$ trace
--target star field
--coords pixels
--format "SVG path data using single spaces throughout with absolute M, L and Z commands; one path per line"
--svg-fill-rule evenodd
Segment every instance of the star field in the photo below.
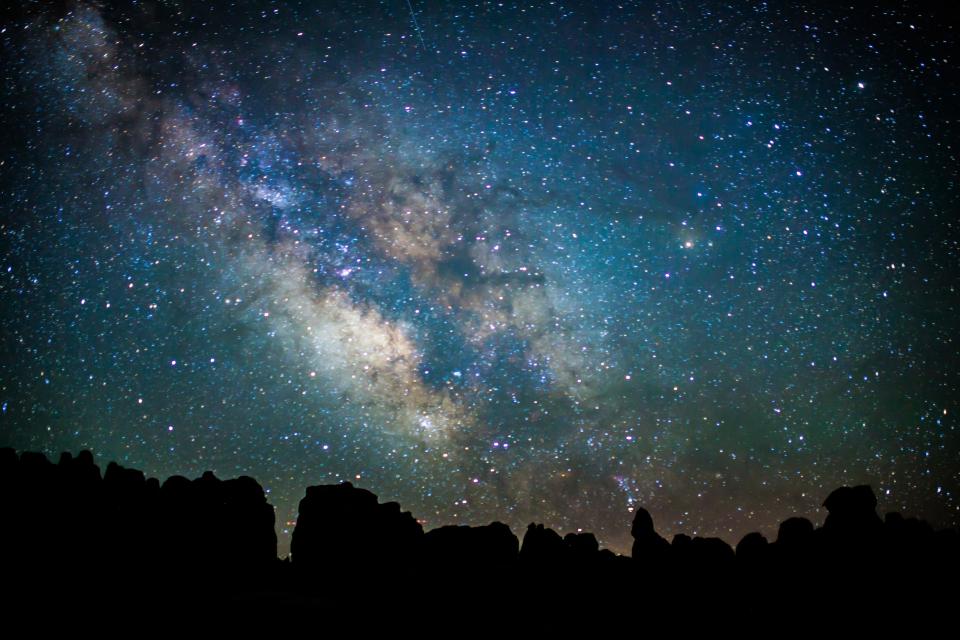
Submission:
M 922 4 L 722 3 L 433 2 L 80 3 L 12 9 L 0 28 L 4 98 L 0 126 L 0 310 L 2 325 L 0 444 L 48 452 L 91 448 L 101 465 L 112 459 L 155 475 L 253 475 L 276 507 L 282 551 L 306 485 L 348 480 L 402 504 L 426 525 L 506 521 L 517 533 L 531 520 L 565 531 L 593 530 L 605 546 L 627 553 L 633 508 L 647 507 L 662 534 L 717 535 L 733 543 L 750 530 L 771 535 L 792 514 L 822 520 L 819 504 L 837 485 L 872 484 L 883 509 L 921 516 L 940 526 L 960 525 L 957 413 L 958 107 L 954 28 L 940 11 Z

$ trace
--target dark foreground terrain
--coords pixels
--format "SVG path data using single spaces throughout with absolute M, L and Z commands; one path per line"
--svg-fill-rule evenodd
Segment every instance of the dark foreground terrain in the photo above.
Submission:
M 453 606 L 476 613 L 552 605 L 554 615 L 588 603 L 609 605 L 604 615 L 618 616 L 623 603 L 654 616 L 708 603 L 752 612 L 764 605 L 816 600 L 826 607 L 862 602 L 902 609 L 905 602 L 950 610 L 957 594 L 960 539 L 956 530 L 936 531 L 925 522 L 891 513 L 879 518 L 870 486 L 838 487 L 823 502 L 829 515 L 819 528 L 803 517 L 783 521 L 774 542 L 755 532 L 746 536 L 733 548 L 720 539 L 676 535 L 671 542 L 658 535 L 648 511 L 637 509 L 632 528 L 632 558 L 600 549 L 593 533 L 561 534 L 531 523 L 520 539 L 499 521 L 485 526 L 446 526 L 426 532 L 410 513 L 348 483 L 308 487 L 299 509 L 290 558 L 278 560 L 274 512 L 258 482 L 248 477 L 222 481 L 209 472 L 194 481 L 177 475 L 162 482 L 111 462 L 102 475 L 90 452 L 63 453 L 55 465 L 42 454 L 0 448 L 0 530 L 6 603 L 38 607 L 132 603 L 169 609 L 181 605 L 267 612 L 344 606 L 373 613 L 383 603 L 428 607 Z

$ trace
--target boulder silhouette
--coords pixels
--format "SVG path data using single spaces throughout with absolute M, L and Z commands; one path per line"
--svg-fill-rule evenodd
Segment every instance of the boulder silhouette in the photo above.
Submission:
M 699 572 L 707 571 L 715 575 L 731 571 L 735 561 L 735 554 L 733 549 L 722 539 L 714 537 L 694 537 L 690 545 L 691 561 Z
M 851 487 L 841 487 L 833 491 L 824 502 L 823 506 L 829 511 L 822 528 L 832 535 L 850 537 L 875 535 L 880 529 L 882 522 L 876 511 L 877 499 L 870 486 L 862 485 Z
M 252 478 L 247 476 L 240 477 L 223 481 L 218 499 L 223 523 L 219 530 L 223 537 L 221 545 L 224 550 L 224 561 L 236 570 L 255 571 L 263 571 L 276 561 L 277 553 L 277 539 L 275 531 L 275 511 L 267 501 L 262 487 Z
M 748 570 L 755 570 L 763 567 L 769 562 L 770 548 L 769 542 L 763 535 L 758 532 L 753 532 L 745 535 L 737 545 L 735 552 L 737 561 L 740 566 Z
M 884 537 L 883 522 L 876 512 L 877 500 L 871 488 L 866 485 L 851 487 L 841 487 L 833 491 L 822 504 L 828 511 L 822 530 L 818 531 L 819 553 L 828 567 L 835 571 L 857 571 L 862 573 L 875 564 L 875 557 L 885 543 Z
M 595 555 L 599 552 L 599 544 L 594 534 L 586 532 L 569 533 L 562 539 L 567 551 L 567 555 L 573 559 L 584 561 L 593 560 Z
M 519 557 L 523 564 L 545 567 L 555 566 L 562 561 L 565 553 L 565 546 L 563 540 L 558 533 L 542 524 L 530 523 L 527 528 L 520 550 Z
M 814 528 L 811 521 L 805 518 L 799 517 L 792 517 L 782 522 L 779 527 L 776 544 L 785 547 L 795 548 L 806 547 L 813 543 L 813 538 Z
M 349 481 L 336 485 L 309 486 L 305 497 L 300 501 L 299 514 L 291 543 L 291 555 L 294 566 L 305 575 L 312 570 L 342 572 L 355 568 L 369 570 L 386 567 L 394 568 L 412 561 L 419 553 L 423 540 L 422 526 L 407 512 L 401 512 L 398 503 L 380 504 L 374 494 L 364 489 L 356 488 Z
M 631 534 L 634 539 L 631 556 L 635 562 L 640 563 L 651 569 L 660 569 L 667 560 L 671 547 L 669 543 L 655 531 L 652 518 L 647 510 L 643 508 L 637 508 L 631 527 Z

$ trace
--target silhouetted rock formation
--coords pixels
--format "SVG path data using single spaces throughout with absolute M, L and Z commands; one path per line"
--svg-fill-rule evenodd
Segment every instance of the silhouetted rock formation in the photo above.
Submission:
M 853 487 L 842 487 L 835 490 L 830 494 L 822 505 L 829 511 L 822 528 L 826 532 L 844 537 L 867 536 L 875 536 L 883 523 L 876 512 L 877 500 L 871 488 L 865 485 Z
M 563 539 L 569 557 L 579 559 L 593 559 L 595 555 L 599 553 L 599 544 L 593 533 L 568 533 Z
M 401 512 L 399 505 L 392 502 L 380 504 L 373 493 L 345 482 L 338 485 L 310 486 L 299 505 L 299 515 L 291 543 L 291 556 L 298 573 L 306 579 L 313 573 L 320 575 L 327 573 L 344 577 L 358 570 L 365 572 L 409 569 L 419 556 L 423 542 L 423 529 L 409 512 Z
M 76 458 L 65 452 L 54 466 L 41 454 L 26 452 L 18 457 L 10 448 L 0 452 L 3 510 L 10 517 L 2 535 L 7 564 L 13 571 L 34 578 L 69 567 L 72 576 L 120 575 L 149 577 L 149 586 L 202 580 L 208 586 L 223 584 L 252 584 L 277 565 L 274 513 L 259 485 L 249 476 L 222 482 L 210 473 L 195 481 L 173 476 L 161 487 L 157 479 L 146 479 L 143 473 L 111 462 L 102 478 L 90 452 L 84 450 Z
M 208 471 L 201 478 L 191 481 L 181 476 L 173 476 L 163 483 L 158 492 L 145 483 L 142 491 L 155 501 L 161 518 L 158 529 L 165 546 L 164 563 L 197 567 L 207 574 L 240 576 L 264 571 L 276 561 L 275 515 L 258 483 L 248 476 L 221 481 Z M 129 486 L 140 485 L 140 479 L 128 476 Z
M 603 585 L 620 593 L 637 593 L 708 580 L 714 590 L 733 581 L 758 598 L 760 585 L 773 584 L 796 589 L 841 589 L 931 584 L 926 580 L 953 578 L 958 567 L 960 536 L 954 529 L 936 532 L 926 522 L 889 513 L 882 521 L 876 512 L 877 500 L 869 486 L 843 487 L 831 493 L 824 504 L 829 514 L 819 529 L 808 519 L 796 517 L 783 521 L 773 544 L 759 533 L 747 534 L 734 549 L 721 539 L 676 534 L 670 544 L 655 531 L 650 513 L 638 507 L 632 521 L 633 558 L 602 550 L 594 534 L 582 532 L 561 535 L 541 524 L 529 524 L 521 544 L 507 525 L 497 522 L 482 526 L 444 526 L 424 533 L 421 525 L 395 502 L 381 504 L 372 492 L 346 484 L 308 487 L 293 535 L 291 560 L 277 561 L 273 510 L 257 482 L 248 476 L 222 481 L 209 472 L 194 480 L 174 475 L 162 483 L 111 461 L 102 477 L 89 451 L 62 454 L 55 466 L 41 454 L 0 449 L 0 505 L 6 524 L 0 529 L 5 573 L 22 585 L 39 584 L 47 594 L 50 576 L 57 576 L 56 585 L 74 593 L 128 594 L 129 579 L 139 578 L 153 587 L 199 598 L 219 593 L 299 594 L 314 594 L 347 587 L 385 595 L 413 584 L 536 585 L 546 593 L 552 586 Z
M 529 567 L 546 568 L 553 568 L 564 555 L 565 547 L 563 540 L 559 534 L 541 524 L 535 524 L 531 523 L 528 527 L 523 539 L 519 555 L 520 561 Z
M 817 533 L 819 549 L 816 551 L 833 567 L 862 571 L 875 564 L 875 556 L 882 545 L 883 523 L 876 512 L 877 500 L 870 486 L 861 485 L 854 487 L 842 487 L 834 490 L 822 505 L 829 511 L 823 526 Z
M 763 535 L 758 532 L 753 532 L 744 536 L 738 544 L 735 551 L 737 560 L 743 570 L 750 572 L 756 572 L 767 566 L 770 561 L 770 546 L 768 540 Z
M 659 572 L 664 568 L 669 557 L 671 545 L 655 531 L 652 518 L 647 510 L 643 508 L 637 508 L 634 517 L 631 530 L 631 534 L 634 539 L 632 550 L 632 559 L 643 566 L 644 570 Z
M 445 574 L 463 572 L 496 571 L 512 567 L 518 558 L 519 542 L 508 526 L 499 522 L 494 522 L 488 525 L 476 527 L 462 526 L 444 526 L 427 532 L 424 537 L 424 558 L 426 565 L 434 570 Z
M 703 573 L 707 573 L 714 577 L 730 575 L 734 568 L 735 554 L 733 549 L 723 540 L 713 537 L 694 537 L 689 549 L 691 554 L 688 565 Z

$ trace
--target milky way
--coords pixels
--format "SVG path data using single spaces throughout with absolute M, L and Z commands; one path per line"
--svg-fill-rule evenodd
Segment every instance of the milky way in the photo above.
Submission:
M 886 509 L 925 517 L 941 527 L 960 522 L 957 414 L 958 214 L 955 35 L 946 16 L 901 3 L 885 8 L 798 3 L 510 2 L 391 2 L 206 2 L 72 3 L 10 10 L 4 17 L 0 173 L 1 444 L 53 454 L 84 449 L 154 475 L 253 475 L 277 509 L 282 554 L 306 485 L 350 480 L 410 509 L 426 526 L 504 520 L 518 532 L 533 520 L 561 530 L 593 530 L 605 546 L 626 552 L 633 508 L 648 508 L 662 534 L 718 535 L 733 543 L 750 530 L 771 534 L 790 514 L 822 519 L 819 504 L 836 485 L 870 483 Z

